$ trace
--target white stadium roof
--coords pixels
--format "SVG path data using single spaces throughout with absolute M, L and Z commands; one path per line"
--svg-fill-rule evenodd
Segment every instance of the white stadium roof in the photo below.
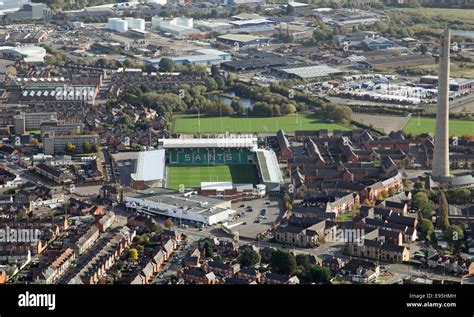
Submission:
M 151 151 L 143 151 L 139 152 L 136 173 L 131 174 L 132 179 L 136 181 L 148 181 L 161 180 L 165 178 L 165 150 L 153 150 Z
M 212 138 L 190 139 L 160 139 L 160 143 L 164 149 L 183 148 L 253 148 L 257 148 L 257 137 L 243 137 L 235 138 Z
M 256 151 L 257 155 L 257 159 L 263 182 L 266 183 L 270 183 L 283 184 L 283 178 L 278 162 L 275 152 L 270 150 L 259 149 Z

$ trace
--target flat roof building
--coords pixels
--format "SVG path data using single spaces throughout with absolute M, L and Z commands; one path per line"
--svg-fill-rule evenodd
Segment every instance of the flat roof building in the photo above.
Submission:
M 99 140 L 98 135 L 78 135 L 74 134 L 66 135 L 57 135 L 53 132 L 43 138 L 44 154 L 48 155 L 52 155 L 63 154 L 66 152 L 66 145 L 69 143 L 74 144 L 76 153 L 83 153 L 83 144 L 87 142 L 91 144 L 98 144 Z
M 24 134 L 28 131 L 33 131 L 40 130 L 42 123 L 46 122 L 57 121 L 57 112 L 43 112 L 33 113 L 35 112 L 27 113 L 23 112 L 18 115 L 14 117 L 15 129 L 16 134 Z
M 298 66 L 275 68 L 274 67 L 273 72 L 279 76 L 284 78 L 306 80 L 310 79 L 323 78 L 336 75 L 342 75 L 343 71 L 337 68 L 330 67 L 325 65 L 307 65 L 303 66 Z
M 27 3 L 22 6 L 18 11 L 10 12 L 6 12 L 6 20 L 11 21 L 27 21 L 45 19 L 49 19 L 51 16 L 51 12 L 47 5 L 43 3 Z
M 160 188 L 153 188 L 144 191 L 140 191 L 135 194 L 130 195 L 125 198 L 127 208 L 142 213 L 154 216 L 190 221 L 198 224 L 213 225 L 222 222 L 226 222 L 231 214 L 233 214 L 235 211 L 231 209 L 231 201 L 223 200 L 198 195 L 194 192 L 181 193 L 175 190 Z
M 224 44 L 229 45 L 234 47 L 238 45 L 238 47 L 251 46 L 268 45 L 269 43 L 269 39 L 258 36 L 249 35 L 245 34 L 226 34 L 224 35 L 218 36 L 216 40 Z
M 18 46 L 20 47 L 4 46 L 0 47 L 0 52 L 5 59 L 18 60 L 24 61 L 26 63 L 31 64 L 35 64 L 44 63 L 44 58 L 46 55 L 46 50 L 42 47 L 31 45 L 26 46 Z

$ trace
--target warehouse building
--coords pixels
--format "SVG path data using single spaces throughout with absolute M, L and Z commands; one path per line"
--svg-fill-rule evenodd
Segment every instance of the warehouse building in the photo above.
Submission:
M 128 210 L 135 211 L 149 215 L 154 216 L 174 219 L 179 221 L 183 220 L 198 224 L 209 225 L 226 222 L 235 211 L 231 209 L 231 201 L 212 198 L 199 195 L 195 192 L 182 193 L 170 189 L 158 188 L 154 188 L 138 192 L 125 197 L 126 206 Z
M 39 64 L 44 63 L 44 59 L 46 55 L 46 50 L 42 47 L 31 45 L 14 47 L 10 46 L 4 46 L 0 47 L 0 53 L 3 59 L 16 60 L 22 61 L 29 64 Z
M 474 88 L 474 79 L 472 78 L 451 78 L 449 82 L 450 90 L 453 91 L 460 91 L 472 89 Z M 428 75 L 420 77 L 420 84 L 429 85 L 434 87 L 438 85 L 438 76 Z
M 176 36 L 188 36 L 198 34 L 201 32 L 199 30 L 194 28 L 194 23 L 192 18 L 182 18 L 166 19 L 159 17 L 152 17 L 152 27 L 157 28 L 165 33 L 169 33 Z
M 190 64 L 195 65 L 218 65 L 222 63 L 222 58 L 218 56 L 206 54 L 207 55 L 189 55 L 174 57 L 165 57 L 172 60 L 175 64 L 180 65 Z M 145 63 L 153 65 L 158 66 L 162 58 L 156 59 L 150 59 L 145 61 Z
M 43 19 L 46 20 L 51 17 L 51 11 L 46 4 L 40 3 L 27 3 L 22 6 L 19 10 L 11 12 L 6 12 L 6 20 L 11 21 L 26 21 L 39 20 Z
M 304 65 L 300 66 L 296 66 L 276 68 L 272 69 L 272 71 L 275 75 L 285 79 L 290 79 L 307 80 L 327 78 L 332 76 L 336 76 L 341 75 L 344 73 L 342 70 L 324 65 Z
M 193 51 L 197 54 L 192 54 L 174 57 L 165 57 L 173 60 L 174 64 L 181 65 L 189 64 L 198 65 L 218 65 L 224 62 L 231 60 L 231 56 L 229 53 L 213 49 L 200 49 Z M 151 59 L 145 61 L 145 64 L 150 64 L 155 66 L 159 66 L 161 58 Z
M 249 35 L 245 34 L 226 34 L 224 35 L 218 36 L 216 40 L 221 43 L 234 47 L 240 47 L 238 48 L 256 46 L 269 45 L 269 39 L 258 36 Z

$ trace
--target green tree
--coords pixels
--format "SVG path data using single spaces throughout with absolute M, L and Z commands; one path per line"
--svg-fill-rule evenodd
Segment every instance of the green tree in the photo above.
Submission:
M 126 125 L 126 126 L 130 126 L 132 122 L 132 120 L 130 116 L 131 115 L 129 115 L 125 113 L 125 115 L 124 113 L 120 119 L 120 123 Z
M 243 265 L 243 266 L 247 266 L 252 267 L 259 263 L 260 263 L 261 259 L 260 253 L 251 249 L 245 249 L 247 250 L 243 251 L 239 257 L 239 263 Z
M 154 65 L 149 63 L 145 63 L 143 69 L 143 71 L 148 73 L 157 72 L 158 70 Z
M 211 73 L 212 77 L 216 78 L 215 77 L 220 75 L 219 68 L 219 66 L 217 65 L 212 65 L 211 68 Z
M 218 89 L 223 90 L 225 87 L 225 83 L 224 79 L 220 76 L 214 76 L 214 79 L 217 85 Z
M 117 263 L 117 267 L 119 270 L 123 270 L 125 266 L 125 264 L 122 260 L 118 260 Z
M 432 222 L 428 219 L 427 218 L 423 218 L 422 221 L 422 231 L 424 234 L 426 239 L 429 240 L 430 240 L 431 235 L 434 231 L 434 227 Z
M 448 242 L 453 243 L 458 243 L 459 241 L 464 239 L 464 234 L 463 230 L 460 226 L 454 225 L 449 225 L 444 232 L 444 237 Z
M 244 107 L 242 103 L 240 101 L 236 100 L 232 100 L 230 105 L 236 114 L 242 115 L 244 112 Z
M 326 283 L 330 280 L 331 276 L 331 272 L 330 272 L 329 268 L 316 265 L 313 265 L 309 267 L 308 272 L 308 276 L 310 281 L 314 283 Z
M 168 218 L 164 223 L 164 225 L 167 229 L 171 229 L 173 227 L 173 223 L 172 219 Z
M 292 5 L 288 4 L 286 7 L 286 15 L 293 15 L 294 11 L 294 9 Z
M 397 189 L 395 187 L 391 187 L 388 192 L 389 194 L 389 196 L 393 196 L 397 194 Z
M 281 113 L 285 115 L 292 114 L 296 113 L 297 110 L 295 105 L 293 104 L 284 104 L 281 108 L 280 106 L 281 112 Z
M 210 77 L 206 77 L 204 80 L 204 84 L 205 84 L 207 90 L 210 91 L 214 91 L 218 89 L 218 85 L 214 79 Z
M 435 208 L 435 204 L 430 200 L 426 192 L 419 192 L 414 195 L 413 200 L 413 206 L 419 210 L 422 213 L 427 216 L 431 216 Z
M 171 58 L 162 57 L 159 63 L 159 70 L 162 72 L 172 72 L 174 68 L 174 62 Z
M 155 224 L 152 229 L 153 231 L 154 232 L 159 235 L 161 235 L 163 231 L 163 227 L 158 224 Z
M 427 53 L 428 49 L 426 45 L 425 44 L 421 44 L 419 48 L 420 48 L 420 52 L 424 55 Z
M 296 271 L 297 267 L 295 257 L 289 252 L 281 250 L 273 250 L 271 258 L 270 263 L 272 270 L 276 272 L 276 273 L 288 275 L 292 274 Z
M 207 257 L 211 257 L 213 253 L 213 251 L 210 243 L 208 239 L 207 239 L 203 242 L 202 247 L 203 251 L 204 250 L 206 258 Z
M 31 138 L 29 142 L 30 145 L 34 146 L 38 145 L 39 142 L 37 138 Z
M 439 197 L 439 208 L 438 221 L 438 225 L 440 226 L 445 230 L 449 225 L 448 212 L 449 214 L 449 208 L 445 193 L 441 190 Z
M 75 151 L 76 150 L 76 146 L 70 142 L 68 142 L 65 146 L 65 152 L 69 154 L 73 154 Z
M 305 269 L 309 267 L 310 265 L 309 259 L 309 255 L 307 254 L 297 254 L 295 258 L 296 262 L 297 265 L 304 268 Z
M 88 153 L 92 152 L 92 148 L 93 148 L 91 144 L 87 141 L 83 143 L 82 147 L 83 153 Z
M 138 250 L 135 248 L 131 248 L 129 251 L 129 259 L 134 262 L 137 262 L 139 257 L 138 254 Z

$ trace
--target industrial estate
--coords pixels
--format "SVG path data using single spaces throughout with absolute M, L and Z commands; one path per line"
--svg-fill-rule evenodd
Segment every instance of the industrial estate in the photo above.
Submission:
M 2 1 L 0 11 L 0 284 L 474 284 L 474 6 L 472 1 L 389 0 L 313 1 L 218 0 L 64 1 Z

